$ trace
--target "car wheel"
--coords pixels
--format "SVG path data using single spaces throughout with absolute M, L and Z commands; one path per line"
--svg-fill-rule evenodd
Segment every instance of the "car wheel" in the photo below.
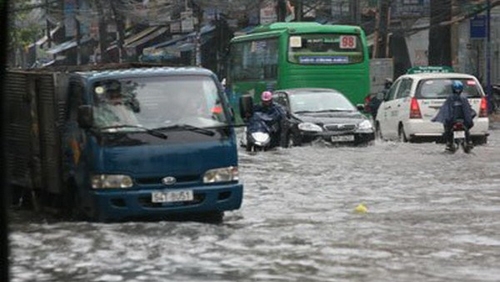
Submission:
M 398 133 L 399 141 L 402 142 L 407 142 L 409 141 L 407 137 L 405 132 L 404 127 L 402 124 L 400 124 L 398 129 Z
M 248 152 L 251 152 L 252 150 L 252 145 L 251 145 L 247 143 L 246 148 L 245 146 L 245 150 Z
M 379 122 L 376 122 L 375 129 L 375 139 L 378 139 L 383 140 L 383 137 Z
M 289 133 L 287 138 L 288 140 L 288 147 L 299 146 L 303 145 L 302 144 L 300 137 L 301 136 L 298 136 L 292 132 L 290 133 Z

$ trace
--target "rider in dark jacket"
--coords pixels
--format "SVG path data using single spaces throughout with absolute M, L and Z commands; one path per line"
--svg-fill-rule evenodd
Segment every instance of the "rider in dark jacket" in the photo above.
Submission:
M 378 109 L 387 94 L 389 90 L 392 85 L 392 79 L 388 78 L 386 78 L 384 84 L 384 88 L 381 92 L 374 95 L 373 95 L 368 104 L 373 120 L 375 120 L 378 112 Z
M 269 127 L 275 129 L 270 133 L 271 137 L 271 147 L 274 147 L 280 145 L 283 147 L 287 147 L 284 143 L 285 139 L 283 135 L 286 133 L 285 125 L 287 120 L 286 110 L 281 106 L 273 102 L 272 92 L 268 91 L 264 91 L 261 95 L 261 103 L 254 106 L 253 112 L 262 112 L 266 114 L 272 118 L 274 124 L 268 124 Z
M 452 82 L 451 88 L 453 94 L 449 96 L 441 107 L 437 115 L 431 121 L 443 123 L 444 127 L 444 138 L 446 142 L 446 148 L 451 149 L 453 141 L 453 130 L 452 132 L 453 124 L 458 120 L 463 120 L 465 128 L 466 140 L 470 140 L 470 134 L 469 130 L 474 126 L 473 120 L 475 113 L 470 104 L 467 98 L 460 94 L 463 92 L 463 83 L 457 80 Z

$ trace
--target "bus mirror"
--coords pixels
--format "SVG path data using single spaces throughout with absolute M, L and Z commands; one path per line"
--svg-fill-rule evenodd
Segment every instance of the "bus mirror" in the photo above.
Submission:
M 80 127 L 85 128 L 89 128 L 92 126 L 93 122 L 93 111 L 92 106 L 88 105 L 83 105 L 78 107 L 78 123 Z
M 244 95 L 240 97 L 239 102 L 240 117 L 244 120 L 245 120 L 252 116 L 253 112 L 253 97 L 250 95 Z

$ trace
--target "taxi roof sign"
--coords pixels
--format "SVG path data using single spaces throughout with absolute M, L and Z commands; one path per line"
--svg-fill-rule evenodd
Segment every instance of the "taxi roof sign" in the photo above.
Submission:
M 453 68 L 448 66 L 416 66 L 418 67 L 413 67 L 407 70 L 407 74 L 411 74 L 428 73 L 450 73 L 454 72 Z

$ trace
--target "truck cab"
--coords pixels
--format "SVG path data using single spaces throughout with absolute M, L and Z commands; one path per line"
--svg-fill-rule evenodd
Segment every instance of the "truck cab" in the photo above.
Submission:
M 100 221 L 118 221 L 134 219 L 167 218 L 182 215 L 197 215 L 221 221 L 225 211 L 240 209 L 244 188 L 239 181 L 236 137 L 233 125 L 234 118 L 221 84 L 213 73 L 207 69 L 191 67 L 183 68 L 155 67 L 79 71 L 57 76 L 54 98 L 60 106 L 53 110 L 60 112 L 57 122 L 60 126 L 54 136 L 60 143 L 58 154 L 61 163 L 51 169 L 61 176 L 56 187 L 50 184 L 50 179 L 45 175 L 37 176 L 47 179 L 39 185 L 32 185 L 31 190 L 36 191 L 43 207 L 45 199 L 58 198 L 62 205 L 70 209 L 72 214 Z M 38 118 L 37 125 L 44 135 L 42 122 L 51 122 Z

